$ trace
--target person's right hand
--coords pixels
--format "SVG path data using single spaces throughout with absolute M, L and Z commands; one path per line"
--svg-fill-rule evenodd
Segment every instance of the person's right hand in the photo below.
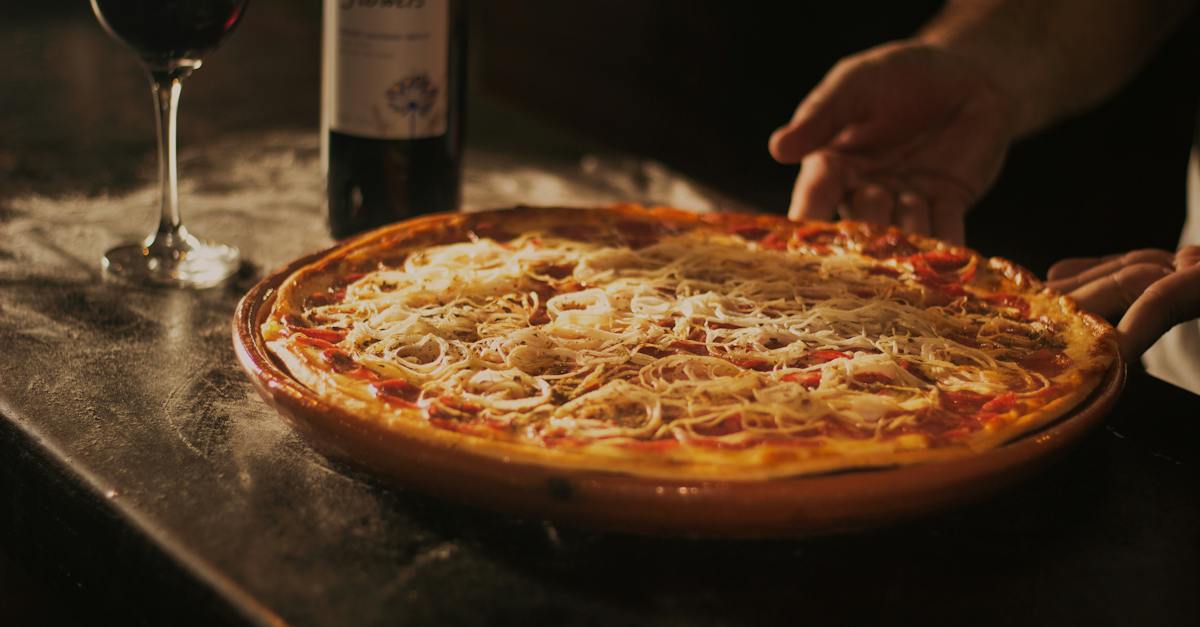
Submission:
M 1014 133 L 1016 105 L 983 77 L 981 72 L 956 55 L 938 47 L 911 41 L 890 43 L 850 56 L 837 63 L 798 107 L 791 121 L 773 133 L 768 146 L 773 157 L 783 163 L 802 163 L 788 215 L 794 219 L 831 219 L 837 210 L 843 217 L 899 226 L 907 231 L 933 235 L 959 244 L 964 241 L 963 214 L 994 182 Z
M 1047 286 L 1073 296 L 1083 308 L 1115 321 L 1119 318 L 1117 326 L 1118 341 L 1122 355 L 1128 360 L 1135 360 L 1176 324 L 1200 317 L 1200 246 L 1185 246 L 1175 253 L 1153 249 L 1140 250 L 1101 258 L 1079 258 L 1062 260 L 1049 269 Z

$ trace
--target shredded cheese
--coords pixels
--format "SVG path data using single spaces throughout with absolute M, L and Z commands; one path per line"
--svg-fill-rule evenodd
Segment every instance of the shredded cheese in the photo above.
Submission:
M 889 272 L 871 272 L 882 262 L 853 252 L 827 256 L 768 250 L 738 236 L 699 230 L 665 237 L 643 248 L 577 241 L 547 233 L 527 233 L 507 243 L 484 239 L 427 248 L 409 256 L 400 267 L 382 267 L 349 284 L 341 302 L 310 307 L 305 314 L 314 325 L 347 331 L 338 347 L 381 377 L 405 380 L 421 388 L 419 404 L 430 408 L 449 398 L 470 402 L 488 422 L 535 441 L 556 438 L 621 441 L 710 439 L 733 445 L 767 437 L 822 437 L 832 426 L 879 438 L 912 427 L 949 392 L 1037 394 L 1047 379 L 1004 358 L 1012 349 L 1032 346 L 1038 323 L 1009 318 L 986 308 L 979 312 L 924 306 L 910 267 L 890 261 Z

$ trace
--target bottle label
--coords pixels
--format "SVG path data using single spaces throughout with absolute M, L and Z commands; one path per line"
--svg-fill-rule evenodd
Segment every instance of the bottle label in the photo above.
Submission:
M 375 139 L 411 139 L 441 136 L 446 132 L 448 95 L 449 9 L 448 0 L 325 0 L 324 49 L 326 115 L 330 130 Z

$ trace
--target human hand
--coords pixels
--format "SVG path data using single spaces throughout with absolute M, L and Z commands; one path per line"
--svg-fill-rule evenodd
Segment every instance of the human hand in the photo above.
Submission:
M 836 210 L 847 218 L 897 225 L 910 232 L 932 235 L 960 244 L 964 241 L 963 217 L 968 207 L 995 181 L 1014 133 L 1016 106 L 964 60 L 940 47 L 904 40 L 876 47 L 841 60 L 800 104 L 791 121 L 773 133 L 768 144 L 772 156 L 781 163 L 801 163 L 789 211 L 791 219 L 832 219 Z
M 1071 295 L 1083 308 L 1113 320 L 1120 319 L 1117 330 L 1121 354 L 1128 360 L 1136 360 L 1160 337 L 1177 324 L 1200 317 L 1200 246 L 1185 246 L 1176 253 L 1161 250 L 1149 249 L 1099 258 L 1080 258 L 1063 260 L 1051 267 L 1048 274 L 1048 286 Z

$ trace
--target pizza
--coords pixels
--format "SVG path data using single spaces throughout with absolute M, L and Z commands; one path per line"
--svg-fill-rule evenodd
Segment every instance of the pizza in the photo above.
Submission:
M 1011 262 L 931 239 L 861 222 L 796 222 L 760 214 L 705 214 L 629 205 L 602 209 L 520 208 L 479 213 L 436 215 L 394 225 L 346 242 L 290 275 L 280 286 L 260 332 L 273 356 L 320 401 L 403 438 L 494 459 L 561 469 L 702 480 L 759 480 L 924 463 L 979 454 L 1050 424 L 1083 403 L 1118 357 L 1113 329 Z

